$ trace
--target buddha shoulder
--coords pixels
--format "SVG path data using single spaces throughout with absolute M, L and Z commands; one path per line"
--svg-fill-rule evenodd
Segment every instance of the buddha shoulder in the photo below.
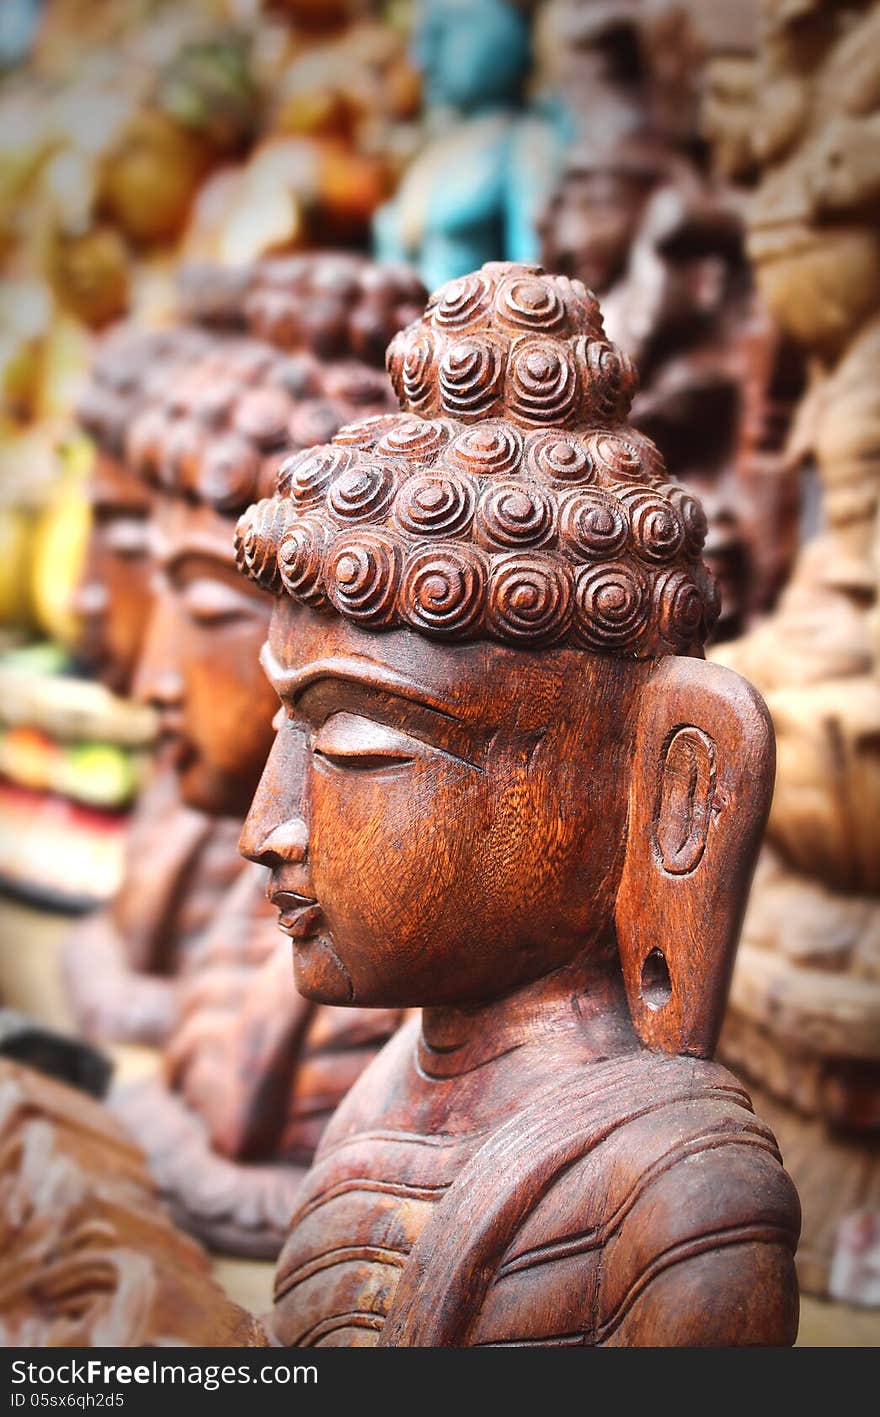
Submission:
M 399 1287 L 382 1342 L 477 1344 L 670 1344 L 791 1343 L 798 1325 L 792 1262 L 799 1229 L 798 1199 L 768 1128 L 755 1117 L 746 1094 L 727 1071 L 709 1062 L 643 1053 L 573 1071 L 496 1132 L 460 1174 L 418 1242 L 425 1264 L 414 1254 Z M 429 1313 L 407 1291 L 410 1274 L 445 1299 Z M 481 1288 L 480 1303 L 460 1303 L 465 1293 L 473 1298 Z M 476 1316 L 461 1333 L 460 1314 Z

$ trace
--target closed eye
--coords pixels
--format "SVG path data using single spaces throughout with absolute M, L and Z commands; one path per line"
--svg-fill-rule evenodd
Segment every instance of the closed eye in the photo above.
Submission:
M 420 743 L 409 736 L 365 717 L 345 712 L 340 712 L 330 716 L 313 736 L 312 746 L 315 757 L 343 770 L 374 771 L 407 765 L 431 750 L 424 743 Z

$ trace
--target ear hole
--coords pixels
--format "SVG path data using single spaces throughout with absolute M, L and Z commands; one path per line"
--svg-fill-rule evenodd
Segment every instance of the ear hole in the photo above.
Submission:
M 661 760 L 660 784 L 654 811 L 653 834 L 655 847 L 664 870 L 671 875 L 689 875 L 698 865 L 705 849 L 716 780 L 715 744 L 709 736 L 695 727 L 689 726 L 675 730 L 665 744 Z
M 672 986 L 669 971 L 665 957 L 660 949 L 654 947 L 644 959 L 641 976 L 641 995 L 646 1005 L 653 1010 L 659 1010 L 669 1002 L 672 994 Z

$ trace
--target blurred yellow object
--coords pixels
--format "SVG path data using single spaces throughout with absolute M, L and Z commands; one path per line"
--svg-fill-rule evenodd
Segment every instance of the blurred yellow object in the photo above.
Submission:
M 37 397 L 35 417 L 44 423 L 54 423 L 66 426 L 72 418 L 89 375 L 94 354 L 95 337 L 89 329 L 72 316 L 56 311 L 44 342 L 42 354 L 40 382 L 36 391 Z
M 6 337 L 0 335 L 0 398 L 4 412 L 20 418 L 29 417 L 35 403 L 41 379 L 42 369 L 42 344 L 38 338 L 27 338 L 16 340 Z
M 39 423 L 22 426 L 12 420 L 1 420 L 0 425 L 0 627 L 17 632 L 32 630 L 34 623 L 34 610 L 32 600 L 32 565 L 38 527 L 42 512 L 51 493 L 57 466 L 54 437 L 49 424 Z
M 52 319 L 52 302 L 50 294 L 42 284 L 34 280 L 4 279 L 0 284 L 0 308 L 2 312 L 2 327 L 0 331 L 0 400 L 4 412 L 16 418 L 27 418 L 32 416 L 42 375 L 44 341 Z
M 19 507 L 0 505 L 0 625 L 12 628 L 26 628 L 31 620 L 31 607 L 29 567 L 33 517 L 28 511 Z
M 86 479 L 93 455 L 90 442 L 84 436 L 73 436 L 61 451 L 62 471 L 56 487 L 37 521 L 31 575 L 31 593 L 36 621 L 46 634 L 68 647 L 73 647 L 77 637 L 77 621 L 72 609 L 73 595 L 82 573 L 90 525 L 90 511 L 86 491 Z
M 67 422 L 72 416 L 90 369 L 93 353 L 93 336 L 77 319 L 59 310 L 53 302 L 49 288 L 34 281 L 0 281 L 0 305 L 3 315 L 3 326 L 0 330 L 0 403 L 13 428 L 29 420 Z
M 129 257 L 126 245 L 120 234 L 111 225 L 94 226 L 80 235 L 54 234 L 50 257 L 50 278 L 57 297 L 65 308 L 89 325 L 99 327 L 121 317 L 127 309 L 129 293 Z
M 104 162 L 100 190 L 101 203 L 131 240 L 144 244 L 174 239 L 185 224 L 195 192 L 211 164 L 211 150 L 199 136 L 184 129 L 163 113 L 147 110 L 136 114 Z

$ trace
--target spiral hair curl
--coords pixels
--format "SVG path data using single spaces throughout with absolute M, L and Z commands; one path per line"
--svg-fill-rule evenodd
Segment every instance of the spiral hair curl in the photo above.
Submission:
M 239 569 L 267 589 L 378 629 L 406 626 L 435 639 L 455 641 L 484 637 L 527 649 L 567 642 L 592 651 L 636 658 L 699 651 L 720 610 L 717 589 L 700 556 L 707 529 L 702 510 L 691 494 L 670 484 L 655 444 L 625 423 L 636 380 L 630 361 L 606 340 L 596 298 L 579 282 L 545 274 L 540 267 L 490 263 L 474 274 L 449 283 L 431 297 L 422 317 L 392 339 L 386 361 L 402 412 L 369 417 L 340 430 L 330 444 L 297 454 L 282 464 L 273 496 L 250 508 L 239 520 L 235 545 Z
M 314 253 L 297 257 L 268 259 L 241 273 L 201 269 L 184 302 L 187 317 L 212 329 L 189 323 L 154 333 L 125 328 L 110 335 L 98 356 L 80 411 L 80 422 L 103 449 L 123 461 L 136 478 L 178 496 L 209 505 L 224 516 L 234 516 L 274 488 L 279 465 L 290 453 L 323 444 L 352 419 L 394 408 L 394 397 L 380 364 L 390 333 L 419 308 L 424 292 L 410 271 L 376 265 L 363 256 Z M 334 502 L 345 504 L 340 488 L 334 488 Z

